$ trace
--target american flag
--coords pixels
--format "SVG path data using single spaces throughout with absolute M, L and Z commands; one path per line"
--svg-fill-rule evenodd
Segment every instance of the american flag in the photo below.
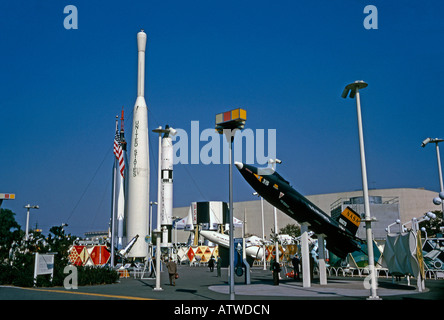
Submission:
M 116 133 L 114 141 L 114 153 L 118 161 L 119 165 L 120 172 L 122 176 L 123 177 L 124 177 L 124 173 L 125 165 L 124 161 L 123 152 L 118 131 L 116 131 Z

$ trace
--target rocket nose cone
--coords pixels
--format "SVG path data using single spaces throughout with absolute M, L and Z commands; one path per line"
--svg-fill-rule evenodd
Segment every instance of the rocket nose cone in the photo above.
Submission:
M 243 163 L 239 162 L 235 162 L 236 167 L 240 170 L 243 168 Z

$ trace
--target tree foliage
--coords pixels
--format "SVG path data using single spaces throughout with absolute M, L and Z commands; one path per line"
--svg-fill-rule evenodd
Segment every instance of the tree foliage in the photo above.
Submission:
M 287 224 L 287 225 L 280 229 L 279 233 L 282 234 L 287 234 L 291 236 L 292 237 L 297 237 L 301 235 L 301 231 L 300 226 L 299 226 L 295 224 Z
M 69 249 L 75 237 L 65 233 L 63 226 L 53 226 L 50 230 L 50 234 L 46 237 L 40 232 L 33 230 L 29 231 L 29 240 L 24 240 L 24 233 L 14 218 L 15 214 L 11 210 L 5 209 L 1 209 L 0 214 L 0 284 L 14 285 L 19 286 L 26 287 L 34 285 L 34 273 L 35 253 L 54 253 L 54 275 L 52 283 L 49 275 L 39 275 L 36 280 L 36 286 L 62 286 L 65 278 L 64 269 L 69 263 Z M 108 283 L 115 283 L 119 278 L 118 274 L 114 269 L 103 267 L 77 267 L 79 280 L 78 278 L 79 285 L 86 285 Z
M 15 217 L 15 213 L 8 209 L 0 209 L 0 263 L 8 258 L 10 249 L 12 243 L 19 241 L 23 233 L 20 228 L 20 225 L 16 222 Z
M 432 212 L 436 215 L 436 219 L 431 219 L 427 221 L 424 221 L 419 224 L 420 228 L 425 228 L 427 233 L 428 238 L 429 237 L 435 237 L 438 233 L 442 234 L 443 232 L 439 228 L 444 227 L 443 212 L 441 211 L 434 211 Z

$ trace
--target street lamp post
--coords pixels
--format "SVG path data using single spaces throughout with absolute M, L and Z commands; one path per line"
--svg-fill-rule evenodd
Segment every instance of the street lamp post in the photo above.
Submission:
M 261 196 L 256 192 L 254 192 L 253 195 L 260 197 L 261 201 L 261 208 L 262 226 L 262 232 L 263 246 L 262 244 L 263 252 L 262 256 L 263 264 L 263 270 L 266 270 L 266 266 L 265 249 L 265 235 L 264 216 L 264 210 L 263 201 L 263 197 Z
M 27 214 L 26 227 L 25 240 L 28 241 L 29 236 L 28 232 L 29 228 L 29 219 L 30 209 L 39 209 L 39 206 L 37 205 L 33 205 L 27 204 L 27 205 L 23 207 L 27 209 Z
M 177 222 L 182 218 L 178 216 L 173 216 L 172 219 L 174 219 L 173 223 L 175 231 L 174 232 L 174 243 L 173 241 L 174 246 L 173 246 L 176 253 L 176 258 L 177 256 L 177 251 L 178 253 L 177 244 Z
M 386 230 L 387 234 L 391 234 L 391 230 L 392 229 L 389 229 L 395 225 L 399 225 L 401 224 L 401 222 L 398 218 L 396 221 L 391 224 L 387 226 Z M 402 227 L 400 226 L 399 233 L 402 233 Z
M 246 117 L 246 111 L 242 109 L 235 109 L 230 111 L 222 113 L 216 115 L 215 127 L 219 134 L 225 134 L 229 147 L 229 244 L 230 266 L 229 271 L 230 277 L 229 281 L 230 285 L 229 290 L 230 296 L 230 300 L 235 300 L 234 281 L 234 243 L 233 204 L 232 170 L 233 158 L 233 151 L 232 153 L 234 137 L 237 130 L 244 128 Z
M 356 97 L 357 113 L 359 137 L 360 150 L 362 179 L 364 199 L 365 217 L 365 223 L 368 254 L 371 286 L 371 295 L 368 299 L 379 299 L 376 292 L 376 279 L 374 261 L 373 242 L 371 224 L 372 220 L 370 215 L 370 211 L 368 191 L 368 187 L 366 167 L 363 133 L 362 122 L 360 98 L 359 89 L 363 89 L 369 85 L 362 80 L 360 81 L 356 81 L 346 86 L 341 96 L 346 99 L 349 94 L 350 99 Z
M 150 209 L 149 224 L 148 233 L 149 231 L 149 235 L 152 239 L 152 228 L 153 224 L 152 223 L 152 207 L 153 205 L 157 205 L 159 203 L 152 201 L 150 201 Z
M 436 147 L 437 158 L 438 166 L 438 170 L 440 186 L 440 192 L 443 193 L 444 193 L 444 187 L 442 174 L 440 156 L 439 147 L 438 145 L 439 143 L 444 141 L 444 139 L 432 138 L 427 138 L 422 142 L 421 146 L 424 147 L 429 143 L 435 143 Z M 444 213 L 444 202 L 442 202 L 442 210 Z
M 151 272 L 151 260 L 153 256 L 153 240 L 152 242 L 153 236 L 153 231 L 152 226 L 153 228 L 152 217 L 152 207 L 153 205 L 157 205 L 159 203 L 152 201 L 150 201 L 150 207 L 149 220 L 149 224 L 148 231 L 150 239 L 149 247 L 149 251 L 148 255 L 149 255 L 148 259 L 150 259 L 150 261 L 147 261 L 147 263 L 149 263 L 150 268 L 149 268 Z
M 406 225 L 411 222 L 411 230 L 420 238 L 421 237 L 419 224 L 424 221 L 428 221 L 437 218 L 435 214 L 431 212 L 427 212 L 425 215 L 419 218 L 414 217 L 412 220 L 402 225 L 402 229 L 403 229 L 407 230 Z M 418 271 L 417 279 L 417 283 L 418 291 L 421 292 L 425 290 L 425 286 L 424 275 L 421 275 L 421 267 Z M 421 248 L 421 246 L 418 247 Z
M 278 232 L 277 227 L 278 229 L 277 222 L 277 212 L 276 207 L 273 206 L 274 219 L 274 223 L 275 243 L 275 248 L 276 262 L 279 263 L 279 249 Z M 276 163 L 282 163 L 282 161 L 278 159 L 270 159 L 269 158 L 268 163 L 272 165 L 273 172 L 274 170 L 275 172 L 275 167 Z

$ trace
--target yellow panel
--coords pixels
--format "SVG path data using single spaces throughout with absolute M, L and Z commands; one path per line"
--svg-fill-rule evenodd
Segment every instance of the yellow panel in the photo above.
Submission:
M 221 114 L 217 114 L 216 117 L 216 124 L 218 124 L 223 122 L 223 113 L 219 113 Z
M 244 119 L 242 120 L 246 120 L 246 110 L 242 109 L 238 109 L 240 110 L 239 118 Z
M 232 115 L 232 119 L 238 119 L 239 117 L 239 109 L 235 109 L 231 111 Z

